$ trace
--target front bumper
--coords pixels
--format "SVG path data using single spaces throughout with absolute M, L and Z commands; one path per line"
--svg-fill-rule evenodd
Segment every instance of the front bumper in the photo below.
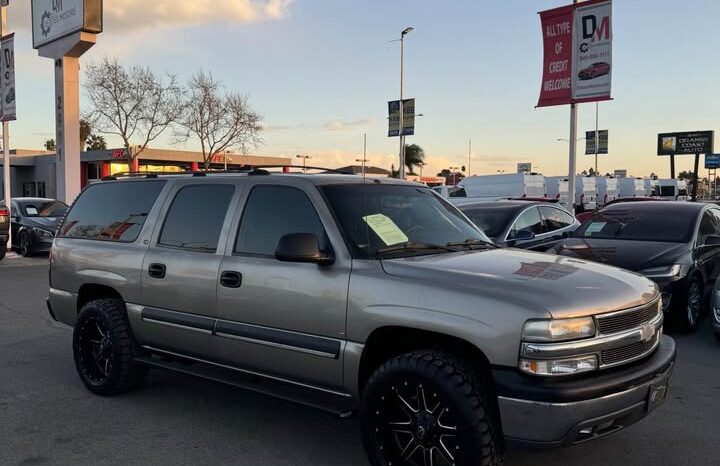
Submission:
M 501 368 L 493 370 L 503 431 L 507 441 L 512 444 L 540 447 L 551 447 L 569 445 L 597 438 L 617 431 L 641 420 L 664 401 L 672 374 L 676 355 L 675 340 L 664 335 L 657 349 L 651 356 L 639 362 L 582 377 L 563 380 L 536 378 L 524 375 L 513 369 Z

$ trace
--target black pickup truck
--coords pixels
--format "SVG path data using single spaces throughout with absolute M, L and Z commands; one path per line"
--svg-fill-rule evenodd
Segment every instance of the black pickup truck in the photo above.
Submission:
M 10 210 L 4 205 L 0 203 L 0 260 L 4 259 L 7 252 L 8 233 L 10 226 Z

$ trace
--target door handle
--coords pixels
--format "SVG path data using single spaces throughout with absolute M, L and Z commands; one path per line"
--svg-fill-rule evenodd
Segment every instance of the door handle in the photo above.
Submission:
M 223 287 L 230 288 L 239 288 L 242 284 L 242 276 L 239 272 L 229 271 L 225 271 L 221 273 L 220 282 Z
M 149 265 L 148 271 L 148 275 L 153 278 L 163 279 L 166 275 L 166 267 L 164 264 L 154 263 Z

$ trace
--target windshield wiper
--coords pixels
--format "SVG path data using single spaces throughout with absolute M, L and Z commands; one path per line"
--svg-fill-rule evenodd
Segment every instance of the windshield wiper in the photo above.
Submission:
M 446 246 L 451 247 L 466 247 L 470 249 L 476 246 L 498 248 L 500 247 L 491 242 L 478 239 L 473 238 L 460 242 L 451 242 L 446 244 Z
M 377 255 L 382 255 L 401 252 L 414 251 L 437 251 L 458 252 L 458 250 L 447 246 L 425 243 L 412 242 L 402 243 L 403 244 L 394 245 L 379 249 L 376 252 Z

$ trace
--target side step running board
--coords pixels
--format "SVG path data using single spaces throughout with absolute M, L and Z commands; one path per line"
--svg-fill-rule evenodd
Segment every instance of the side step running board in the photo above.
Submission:
M 351 398 L 322 391 L 308 387 L 287 383 L 258 375 L 245 373 L 241 371 L 192 360 L 182 361 L 167 360 L 152 356 L 136 357 L 135 361 L 151 368 L 165 369 L 190 375 L 225 384 L 307 406 L 345 418 L 350 416 L 355 407 Z

